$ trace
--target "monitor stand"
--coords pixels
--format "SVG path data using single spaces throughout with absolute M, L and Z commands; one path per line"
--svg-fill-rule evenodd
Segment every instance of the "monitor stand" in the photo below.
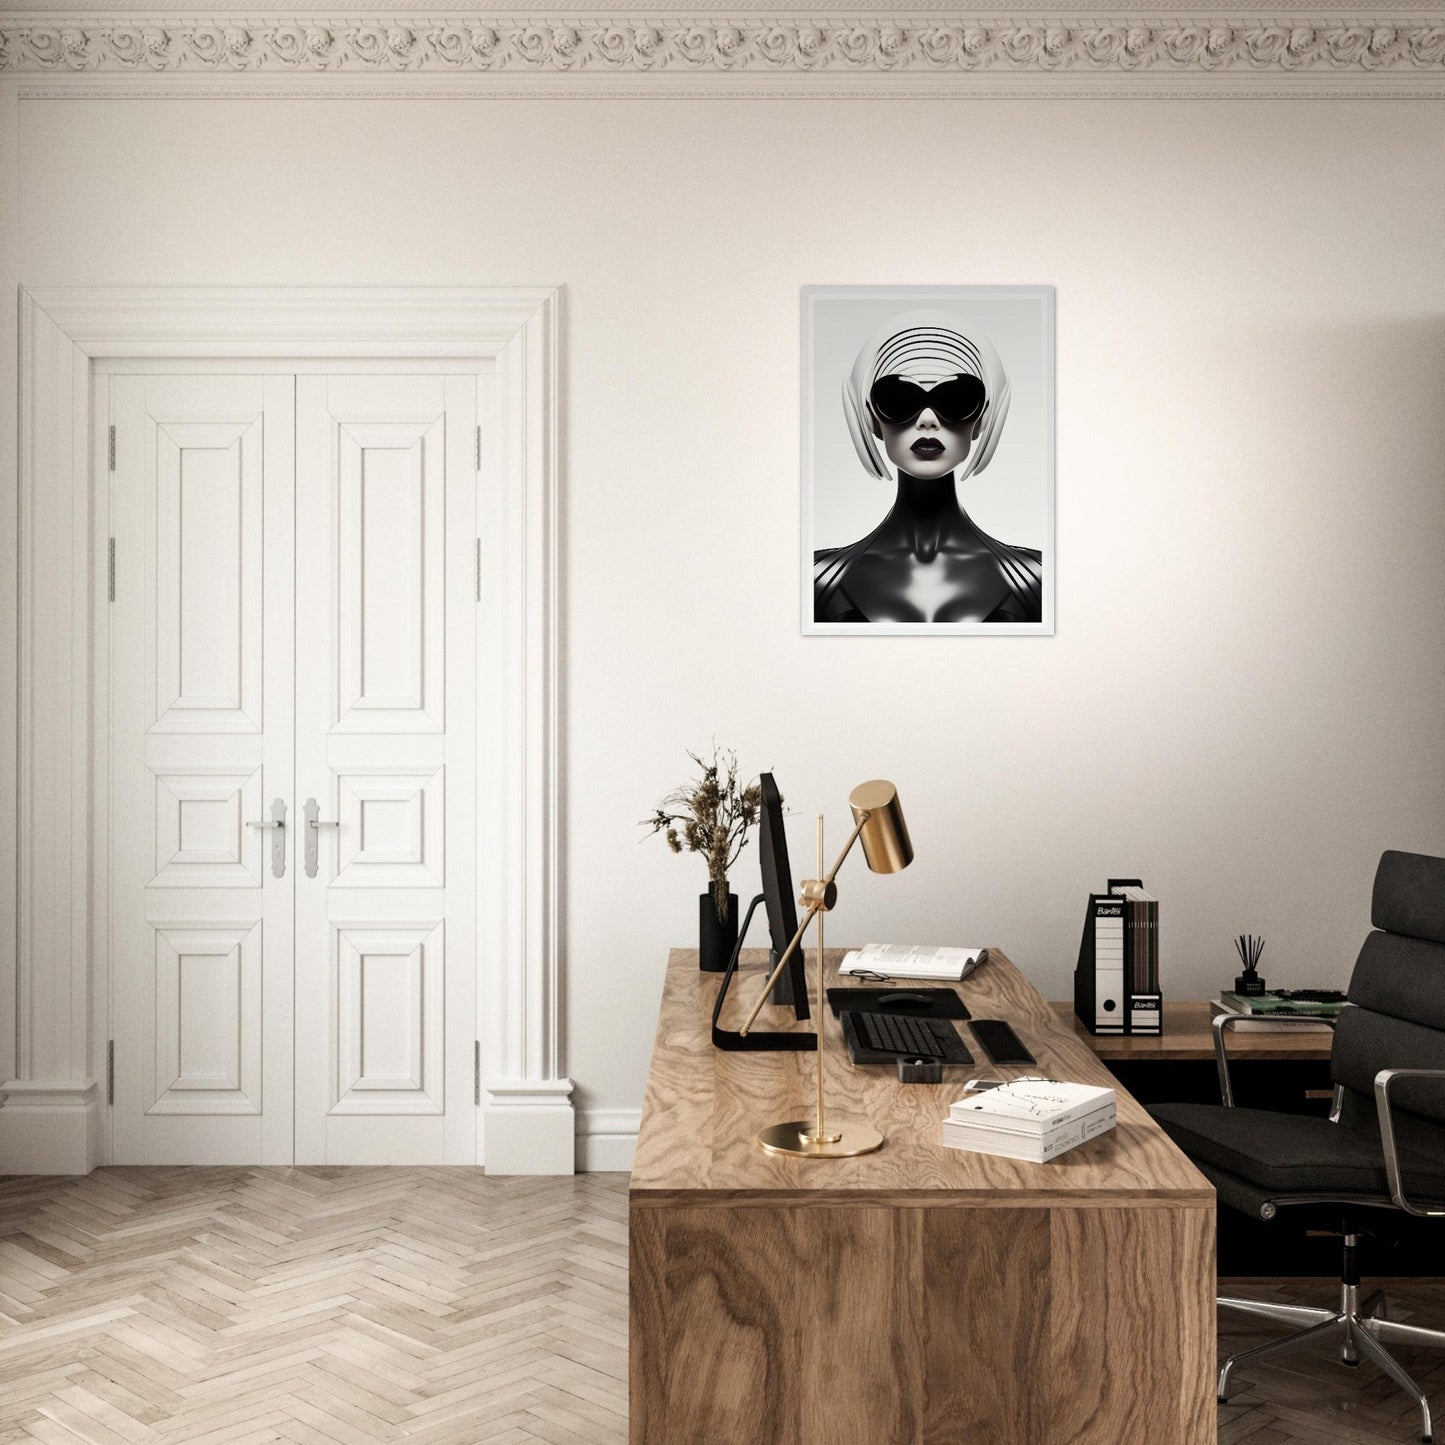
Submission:
M 781 973 L 770 994 L 770 1003 L 780 1006 L 793 1006 L 795 1001 L 794 990 L 794 970 L 790 968 Z M 779 955 L 777 949 L 770 949 L 769 968 L 770 973 L 776 967 Z M 800 1017 L 807 1017 L 806 1008 Z
M 815 1033 L 779 1033 L 752 1029 L 746 1034 L 721 1028 L 719 1021 L 754 912 L 764 900 L 765 894 L 758 894 L 750 903 L 735 947 L 720 981 L 712 1015 L 712 1041 L 717 1048 L 727 1051 L 817 1051 L 817 1037 Z M 793 1002 L 793 981 L 790 975 L 795 971 L 789 968 L 780 979 L 779 984 L 788 983 L 788 997 L 783 1001 L 791 1006 Z M 778 1002 L 778 991 L 775 987 L 770 1000 Z M 806 981 L 802 982 L 803 996 L 806 1001 Z M 776 967 L 776 955 L 771 953 L 772 966 Z M 800 954 L 791 962 L 800 963 Z

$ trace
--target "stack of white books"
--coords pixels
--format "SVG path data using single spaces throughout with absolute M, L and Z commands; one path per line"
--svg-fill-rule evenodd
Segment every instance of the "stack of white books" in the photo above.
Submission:
M 968 1093 L 953 1104 L 941 1127 L 944 1146 L 1041 1163 L 1048 1161 L 1115 1127 L 1116 1120 L 1116 1095 L 1110 1088 L 1032 1078 L 1015 1080 L 998 1088 Z
M 943 946 L 933 947 L 903 945 L 867 944 L 862 949 L 847 951 L 839 969 L 841 975 L 872 974 L 889 978 L 906 978 L 953 982 L 960 982 L 979 964 L 985 950 Z

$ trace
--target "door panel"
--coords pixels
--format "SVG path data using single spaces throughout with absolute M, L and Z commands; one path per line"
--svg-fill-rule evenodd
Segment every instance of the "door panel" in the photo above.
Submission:
M 335 1115 L 380 1113 L 437 1115 L 444 1111 L 442 1014 L 443 996 L 444 923 L 430 927 L 374 929 L 345 926 L 335 929 L 338 951 L 338 1098 L 331 1111 Z
M 155 427 L 156 511 L 155 563 L 156 652 L 156 732 L 262 732 L 262 576 L 263 558 L 262 417 L 245 424 L 213 425 L 158 422 Z
M 261 1016 L 263 922 L 231 927 L 155 928 L 155 980 L 156 987 L 155 1084 L 160 1091 L 151 1112 L 204 1115 L 227 1114 L 260 1115 L 262 1111 L 261 1044 L 264 1028 Z
M 339 733 L 443 732 L 444 640 L 443 490 L 446 464 L 444 414 L 432 421 L 413 424 L 336 424 L 336 491 L 339 532 L 335 549 L 339 603 L 339 709 L 332 726 Z M 440 390 L 440 378 L 413 378 L 413 390 Z
M 471 1066 L 475 916 L 473 887 L 475 763 L 473 539 L 475 535 L 476 376 L 300 376 L 297 382 L 298 532 L 301 542 L 297 600 L 297 799 L 319 804 L 316 875 L 297 878 L 297 1162 L 463 1163 L 475 1158 Z
M 114 1163 L 285 1163 L 292 1158 L 292 879 L 272 875 L 269 831 L 248 826 L 270 816 L 270 799 L 291 797 L 293 748 L 292 557 L 294 390 L 291 377 L 125 375 L 111 381 L 118 465 L 111 479 L 111 519 L 117 550 L 116 599 L 110 610 L 111 708 L 110 912 L 116 1083 L 112 1153 Z

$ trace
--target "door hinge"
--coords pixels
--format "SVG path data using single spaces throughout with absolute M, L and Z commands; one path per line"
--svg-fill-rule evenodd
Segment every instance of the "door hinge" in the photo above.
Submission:
M 108 427 L 108 471 L 114 472 L 116 468 L 116 428 L 113 424 Z
M 481 472 L 482 462 L 482 429 L 479 424 L 475 429 L 475 468 L 477 472 Z
M 113 537 L 108 540 L 108 596 L 110 602 L 114 602 L 116 598 L 116 543 Z
M 479 537 L 475 542 L 475 601 L 480 602 L 482 598 L 482 543 Z
M 481 1106 L 481 1078 L 480 1055 L 480 1041 L 474 1041 L 474 1105 Z
M 109 1040 L 107 1050 L 107 1105 L 113 1105 L 115 1100 L 115 1047 L 114 1040 Z

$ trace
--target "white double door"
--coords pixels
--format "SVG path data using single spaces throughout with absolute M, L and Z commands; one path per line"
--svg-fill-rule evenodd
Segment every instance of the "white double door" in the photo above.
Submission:
M 476 374 L 323 374 L 115 374 L 109 379 L 115 465 L 108 478 L 115 581 L 110 616 L 108 895 L 113 1061 L 112 1160 L 120 1163 L 466 1163 L 476 1159 L 473 1093 L 476 873 L 475 554 L 479 399 L 486 379 Z

